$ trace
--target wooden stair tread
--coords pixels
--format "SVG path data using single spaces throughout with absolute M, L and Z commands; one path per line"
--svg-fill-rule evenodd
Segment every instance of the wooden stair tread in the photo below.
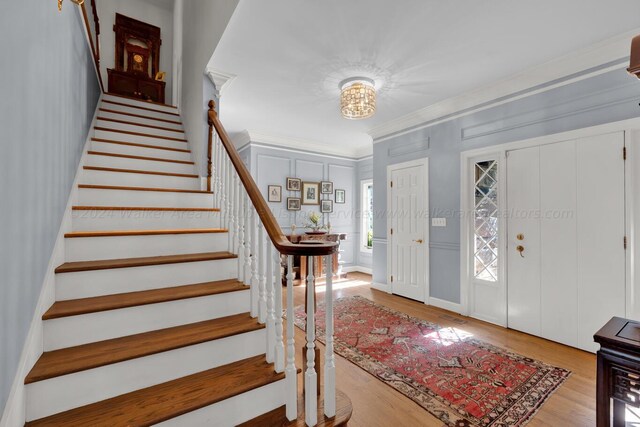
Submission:
M 118 186 L 103 185 L 87 184 L 79 184 L 77 188 L 90 189 L 119 190 L 130 191 L 137 191 L 160 192 L 189 193 L 204 194 L 213 194 L 213 191 L 199 190 L 176 189 L 168 188 L 140 187 Z
M 106 167 L 90 166 L 84 166 L 83 169 L 88 170 L 103 171 L 108 172 L 125 173 L 144 174 L 164 176 L 171 176 L 189 178 L 197 179 L 200 177 L 196 174 L 185 174 L 165 172 L 156 171 L 152 171 L 133 169 L 110 168 Z
M 186 299 L 246 290 L 250 288 L 239 281 L 232 279 L 166 288 L 109 295 L 71 300 L 59 301 L 55 302 L 43 316 L 42 320 L 47 320 L 65 317 L 112 310 L 145 305 Z
M 88 261 L 67 262 L 56 268 L 55 273 L 65 273 L 85 271 L 91 271 L 107 269 L 126 268 L 181 263 L 207 261 L 237 258 L 237 255 L 224 251 L 220 252 L 214 252 L 187 254 L 146 257 Z
M 92 141 L 111 144 L 119 145 L 132 146 L 136 147 L 153 149 L 184 153 L 188 153 L 192 152 L 188 149 L 181 149 L 154 145 L 121 141 L 99 138 L 92 138 Z
M 151 355 L 261 329 L 265 327 L 247 313 L 236 315 L 132 335 L 61 349 L 43 353 L 25 379 L 25 384 L 28 384 L 56 377 Z
M 189 211 L 200 212 L 218 212 L 221 210 L 218 208 L 187 208 L 165 207 L 143 207 L 121 206 L 72 206 L 72 210 L 80 211 L 91 210 L 111 210 L 134 211 L 168 211 L 185 212 Z
M 177 109 L 177 106 L 155 101 L 147 100 L 145 100 L 133 97 L 114 93 L 106 92 L 105 94 L 109 96 L 127 99 L 141 103 L 146 104 L 162 106 L 174 109 Z
M 149 120 L 153 120 L 161 122 L 174 124 L 178 125 L 182 125 L 182 122 L 178 121 L 175 121 L 164 119 L 148 116 L 125 112 L 114 110 L 104 108 L 100 107 L 98 111 L 109 113 L 122 115 L 139 118 Z
M 298 398 L 298 419 L 289 422 L 286 417 L 286 407 L 282 406 L 238 426 L 236 427 L 306 427 L 304 407 L 304 398 Z M 331 427 L 346 426 L 351 417 L 353 409 L 351 401 L 347 395 L 339 390 L 336 390 L 336 415 L 332 418 L 327 418 L 324 414 L 324 403 L 322 398 L 318 398 L 318 420 L 317 427 Z
M 134 122 L 116 119 L 102 117 L 98 116 L 97 119 L 98 120 L 106 121 L 116 123 L 144 127 L 160 130 L 173 132 L 180 133 L 184 133 L 184 131 L 182 130 L 151 125 Z
M 95 130 L 111 132 L 119 133 L 136 136 L 150 137 L 151 138 L 168 140 L 182 142 L 188 142 L 185 138 L 176 138 L 158 135 L 139 132 L 128 131 L 110 128 L 107 128 L 99 126 L 94 127 Z
M 92 155 L 96 155 L 113 157 L 126 158 L 141 160 L 155 161 L 176 163 L 194 165 L 194 162 L 189 161 L 175 160 L 169 159 L 144 156 L 127 155 L 123 154 L 104 152 L 100 152 L 91 150 L 86 153 Z
M 67 233 L 63 236 L 67 238 L 104 237 L 138 236 L 167 235 L 190 234 L 204 234 L 227 233 L 229 229 L 219 228 L 207 228 L 203 229 L 174 229 L 152 230 L 126 230 L 104 231 L 95 231 L 73 232 Z
M 105 103 L 127 107 L 159 113 L 179 117 L 179 114 L 145 107 L 118 102 L 109 100 L 102 100 L 103 105 Z

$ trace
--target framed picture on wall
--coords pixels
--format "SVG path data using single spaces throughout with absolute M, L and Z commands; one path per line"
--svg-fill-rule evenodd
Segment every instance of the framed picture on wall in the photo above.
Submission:
M 301 189 L 301 179 L 288 177 L 287 179 L 286 177 L 286 189 L 289 191 L 300 191 Z
M 344 204 L 345 202 L 346 197 L 346 193 L 344 189 L 336 189 L 335 192 L 335 203 L 340 204 Z
M 321 213 L 332 213 L 333 211 L 333 201 L 331 200 L 322 200 L 321 203 Z
M 297 211 L 301 210 L 301 200 L 302 199 L 298 198 L 289 197 L 288 199 L 287 197 L 287 210 L 292 211 Z
M 321 193 L 324 194 L 332 194 L 333 192 L 333 182 L 323 181 L 321 183 Z
M 268 188 L 268 201 L 271 202 L 281 202 L 282 200 L 282 186 L 276 185 L 269 185 Z
M 320 184 L 316 182 L 302 182 L 302 205 L 320 205 Z

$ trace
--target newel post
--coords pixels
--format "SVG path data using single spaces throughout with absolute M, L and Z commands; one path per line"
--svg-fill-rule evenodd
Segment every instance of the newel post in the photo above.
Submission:
M 210 116 L 211 112 L 215 114 L 215 102 L 211 99 L 208 104 L 209 110 L 208 109 L 207 119 L 209 127 L 208 143 L 207 154 L 207 191 L 212 191 L 212 183 L 211 185 L 212 177 L 212 162 L 213 140 L 213 133 L 214 131 L 213 122 Z

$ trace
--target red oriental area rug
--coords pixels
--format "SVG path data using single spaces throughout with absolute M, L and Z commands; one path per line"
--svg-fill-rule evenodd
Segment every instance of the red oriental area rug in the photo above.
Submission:
M 335 299 L 335 352 L 365 370 L 411 399 L 449 426 L 471 426 L 484 427 L 521 426 L 527 423 L 545 401 L 570 376 L 570 371 L 549 365 L 499 348 L 474 338 L 471 334 L 453 327 L 444 328 L 379 305 L 363 297 L 356 296 Z M 318 339 L 324 343 L 325 312 L 323 304 L 318 304 L 317 327 Z M 304 308 L 299 306 L 296 310 L 296 325 L 304 330 Z

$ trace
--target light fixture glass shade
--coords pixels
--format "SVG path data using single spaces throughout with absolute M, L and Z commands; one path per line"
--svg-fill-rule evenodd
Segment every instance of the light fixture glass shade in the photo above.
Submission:
M 341 111 L 344 118 L 349 119 L 364 119 L 373 116 L 376 110 L 376 93 L 374 83 L 372 80 L 364 78 L 356 78 L 346 80 L 341 83 Z

